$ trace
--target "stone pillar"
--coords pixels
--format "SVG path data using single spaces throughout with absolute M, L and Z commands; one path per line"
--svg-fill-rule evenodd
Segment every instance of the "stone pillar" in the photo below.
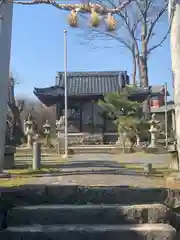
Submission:
M 13 4 L 6 3 L 4 4 L 1 3 L 0 6 L 0 172 L 3 172 L 4 152 L 5 137 L 6 121 L 7 108 L 8 94 L 9 75 L 10 69 L 10 62 L 11 44 L 12 24 L 13 8 Z
M 41 144 L 38 140 L 38 138 L 33 144 L 33 154 L 32 169 L 35 170 L 39 170 L 41 167 Z
M 171 53 L 172 65 L 172 69 L 174 80 L 173 79 L 174 91 L 175 113 L 176 117 L 176 131 L 177 145 L 177 149 L 179 157 L 180 157 L 180 4 L 179 0 L 169 0 L 169 17 L 170 21 L 172 16 L 172 23 L 170 35 Z
M 28 149 L 32 148 L 32 136 L 28 131 L 27 136 L 27 147 Z

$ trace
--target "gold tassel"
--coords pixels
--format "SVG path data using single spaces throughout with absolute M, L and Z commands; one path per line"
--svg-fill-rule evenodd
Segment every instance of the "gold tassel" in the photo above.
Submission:
M 78 21 L 77 12 L 73 9 L 69 15 L 68 18 L 68 22 L 71 27 L 77 27 L 78 25 Z
M 108 12 L 107 21 L 106 19 L 107 29 L 109 31 L 114 31 L 116 28 L 117 23 L 115 19 L 110 12 L 109 14 Z
M 100 23 L 100 19 L 98 14 L 96 13 L 94 8 L 92 8 L 91 13 L 90 19 L 90 23 L 92 27 L 98 27 Z

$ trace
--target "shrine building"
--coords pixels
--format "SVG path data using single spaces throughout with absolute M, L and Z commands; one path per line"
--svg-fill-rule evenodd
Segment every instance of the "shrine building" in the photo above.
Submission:
M 103 116 L 103 110 L 97 103 L 98 100 L 103 98 L 107 93 L 114 92 L 120 92 L 122 88 L 129 84 L 129 77 L 126 71 L 110 71 L 106 72 L 67 72 L 67 85 L 68 107 L 68 132 L 73 132 L 108 133 L 117 132 L 116 128 L 111 119 L 109 119 Z M 34 93 L 39 100 L 44 104 L 48 106 L 56 105 L 56 119 L 59 120 L 64 114 L 64 72 L 57 72 L 55 84 L 56 85 L 45 88 L 34 88 Z M 164 94 L 162 90 L 162 86 L 154 86 L 147 88 L 137 88 L 136 92 L 130 98 L 137 101 L 144 102 L 150 94 L 151 98 L 151 109 L 158 114 L 158 110 L 163 104 Z

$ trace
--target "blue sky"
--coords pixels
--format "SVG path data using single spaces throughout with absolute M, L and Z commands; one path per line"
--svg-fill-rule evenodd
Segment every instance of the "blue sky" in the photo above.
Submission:
M 131 76 L 132 61 L 131 57 L 115 47 L 117 45 L 112 42 L 112 48 L 103 48 L 106 43 L 102 41 L 98 42 L 98 46 L 101 45 L 102 47 L 94 49 L 97 43 L 82 45 L 84 31 L 80 30 L 75 30 L 68 27 L 67 20 L 67 13 L 60 11 L 54 7 L 45 5 L 26 6 L 14 5 L 13 27 L 12 50 L 11 68 L 14 75 L 20 82 L 20 84 L 16 86 L 16 94 L 24 96 L 33 97 L 33 87 L 46 87 L 54 84 L 55 80 L 56 71 L 63 71 L 64 64 L 63 61 L 63 31 L 66 27 L 68 30 L 68 71 L 90 71 L 127 70 Z M 149 80 L 150 84 L 163 84 L 164 82 L 168 82 L 168 87 L 172 93 L 171 60 L 169 46 L 169 38 L 163 45 L 163 46 L 154 52 L 149 59 Z M 161 30 L 159 27 L 158 31 L 161 35 Z

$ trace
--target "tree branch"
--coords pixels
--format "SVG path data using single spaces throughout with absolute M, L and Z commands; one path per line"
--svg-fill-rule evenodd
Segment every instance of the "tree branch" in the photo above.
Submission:
M 152 47 L 148 49 L 147 54 L 148 55 L 154 50 L 162 45 L 162 44 L 167 38 L 170 32 L 171 28 L 170 26 L 167 32 L 160 42 L 157 44 L 156 44 Z
M 164 7 L 160 10 L 153 22 L 152 22 L 147 35 L 145 40 L 146 42 L 147 43 L 148 43 L 151 37 L 153 30 L 156 25 L 156 24 L 161 17 L 165 12 L 167 10 L 168 4 L 167 2 Z
M 92 8 L 94 9 L 96 13 L 98 13 L 102 15 L 105 15 L 109 13 L 114 14 L 116 14 L 122 11 L 127 5 L 131 3 L 132 0 L 128 0 L 120 5 L 119 7 L 112 8 L 108 8 L 105 6 L 101 4 L 95 4 L 88 2 L 90 3 L 84 4 L 60 4 L 58 3 L 54 0 L 34 0 L 25 2 L 23 1 L 18 1 L 8 0 L 8 2 L 16 4 L 25 5 L 29 5 L 44 4 L 48 4 L 53 6 L 61 10 L 69 11 L 74 10 L 78 12 L 87 13 L 91 13 Z
M 118 36 L 113 35 L 110 33 L 101 31 L 97 29 L 93 29 L 92 31 L 98 34 L 95 35 L 91 37 L 93 38 L 89 39 L 89 41 L 90 41 L 94 39 L 96 39 L 102 35 L 102 36 L 104 35 L 113 39 L 114 40 L 115 40 L 124 45 L 128 50 L 132 52 L 133 50 L 131 44 L 129 44 L 127 40 L 122 38 Z
M 174 16 L 174 10 L 176 9 L 172 8 L 172 11 L 169 18 L 170 23 L 169 21 L 169 27 L 167 32 L 163 38 L 159 43 L 154 45 L 153 47 L 149 48 L 148 53 L 147 51 L 147 55 L 148 55 L 154 50 L 162 45 L 162 44 L 167 38 L 171 30 L 173 18 Z
M 147 13 L 151 5 L 151 1 L 148 2 L 146 7 L 143 9 L 142 9 L 140 4 L 139 1 L 135 0 L 135 2 L 139 10 L 141 16 L 145 24 L 146 24 Z

